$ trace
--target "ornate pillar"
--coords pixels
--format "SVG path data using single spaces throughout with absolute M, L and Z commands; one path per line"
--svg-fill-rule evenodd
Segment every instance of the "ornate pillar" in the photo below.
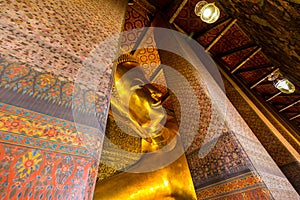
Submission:
M 217 76 L 211 77 L 207 70 L 210 70 L 215 65 L 206 53 L 203 48 L 199 47 L 186 37 L 175 34 L 164 35 L 159 31 L 155 31 L 155 39 L 162 64 L 166 66 L 171 67 L 179 73 L 174 73 L 166 68 L 164 72 L 167 84 L 169 88 L 173 88 L 176 92 L 171 93 L 171 97 L 176 115 L 180 122 L 185 121 L 185 123 L 179 125 L 184 127 L 180 132 L 181 136 L 189 138 L 193 136 L 193 142 L 187 146 L 185 151 L 197 193 L 198 199 L 217 198 L 232 198 L 243 199 L 248 198 L 261 199 L 297 199 L 298 194 L 260 143 L 245 122 L 225 96 L 223 91 L 215 82 Z M 183 76 L 187 80 L 193 93 L 189 93 L 182 83 L 180 76 Z M 163 16 L 154 21 L 154 26 L 165 27 Z M 186 123 L 195 121 L 196 119 L 198 124 L 196 132 L 192 135 L 194 129 Z M 196 103 L 190 100 L 196 96 L 197 98 Z M 197 117 L 195 110 L 201 110 Z M 183 97 L 184 101 L 180 102 Z
M 114 57 L 118 47 L 118 40 L 112 36 L 120 34 L 128 1 L 82 0 L 63 1 L 59 0 L 30 0 L 28 1 L 7 1 L 1 2 L 0 33 L 1 40 L 0 57 L 0 107 L 1 111 L 0 128 L 0 192 L 1 199 L 52 199 L 92 199 L 104 131 L 109 103 L 109 97 L 111 89 L 111 66 L 106 64 L 106 59 Z M 110 48 L 102 48 L 104 44 L 108 44 Z

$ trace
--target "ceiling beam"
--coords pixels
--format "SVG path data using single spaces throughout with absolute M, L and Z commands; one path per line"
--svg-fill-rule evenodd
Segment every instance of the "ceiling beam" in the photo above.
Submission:
M 149 21 L 149 16 L 155 14 L 157 10 L 155 6 L 154 6 L 146 0 L 131 0 L 133 1 L 128 1 L 128 6 L 129 6 L 136 12 L 141 16 L 144 17 L 146 14 L 146 16 Z M 147 24 L 146 26 L 148 26 Z
M 300 102 L 300 99 L 296 101 L 285 107 L 278 111 L 281 112 L 295 105 Z
M 300 145 L 300 143 L 298 139 L 299 137 L 295 131 L 294 129 L 287 129 L 292 127 L 290 126 L 286 126 L 282 123 L 279 121 L 280 117 L 277 118 L 275 115 L 276 113 L 270 109 L 266 108 L 265 104 L 261 104 L 264 102 L 258 99 L 258 97 L 253 94 L 244 84 L 227 70 L 219 66 L 221 65 L 217 65 L 218 68 L 222 74 L 233 86 L 249 105 L 256 113 L 258 116 L 274 134 L 282 143 L 287 149 L 297 160 L 298 161 L 300 161 L 300 156 L 296 149 L 293 147 L 281 133 L 267 117 L 268 116 L 270 116 L 273 121 L 277 124 L 288 134 L 289 138 L 293 140 L 297 145 Z M 218 61 L 219 63 L 219 60 L 215 60 Z M 283 121 L 286 123 L 288 122 Z
M 273 82 L 271 81 L 265 81 L 265 80 L 258 85 L 263 86 L 273 86 Z M 269 94 L 270 96 L 270 93 Z
M 195 39 L 195 40 L 199 38 L 201 36 L 220 26 L 226 23 L 226 24 L 229 23 L 230 19 L 231 20 L 233 19 L 229 17 L 226 17 L 222 18 L 216 22 L 212 24 L 207 25 L 210 27 L 208 28 L 207 29 L 203 31 L 199 31 L 199 32 L 193 34 L 193 39 Z
M 274 102 L 271 104 L 275 106 L 273 107 L 277 107 L 275 108 L 280 109 L 290 104 L 286 103 L 280 102 Z M 297 112 L 299 111 L 291 111 L 289 110 L 284 113 Z M 279 97 L 282 97 L 284 93 L 281 93 L 283 94 Z
M 241 73 L 246 72 L 250 72 L 263 69 L 267 69 L 269 68 L 274 69 L 275 67 L 275 66 L 271 64 L 268 64 L 264 65 L 256 67 L 252 67 L 240 69 L 238 72 Z
M 289 110 L 284 113 L 286 114 L 298 114 L 300 112 L 298 111 L 293 111 Z
M 234 73 L 239 69 L 247 62 L 259 52 L 262 48 L 260 46 L 258 49 L 257 47 L 255 51 L 254 51 L 242 61 L 231 71 L 232 75 Z
M 300 114 L 299 114 L 295 116 L 289 119 L 289 120 L 293 120 L 299 117 L 300 117 Z
M 251 48 L 255 48 L 259 47 L 255 44 L 251 43 L 251 44 L 244 45 L 228 51 L 217 54 L 216 57 L 220 58 L 233 54 L 238 53 L 238 52 L 246 50 Z
M 207 48 L 205 50 L 206 52 L 210 52 L 209 51 L 222 37 L 232 26 L 236 23 L 237 19 L 232 19 L 230 23 L 220 32 L 218 36 L 214 38 Z
M 188 1 L 189 0 L 183 0 L 179 6 L 176 10 L 174 14 L 173 14 L 169 20 L 169 23 L 172 24 L 181 11 L 184 7 Z
M 296 93 L 296 90 L 295 92 L 291 94 L 287 94 L 283 93 L 282 96 L 289 97 L 293 96 L 293 97 L 297 96 L 295 97 L 300 97 L 300 93 Z
M 279 92 L 275 94 L 266 100 L 266 102 L 269 102 L 270 101 L 281 94 L 283 92 Z
M 275 68 L 277 69 L 271 71 L 271 72 L 268 73 L 260 79 L 254 84 L 249 88 L 252 89 L 254 88 L 266 79 L 267 79 L 269 75 L 270 75 L 278 70 L 279 70 L 279 68 Z
M 186 35 L 187 35 L 189 34 L 180 27 L 180 26 L 175 23 L 172 23 L 172 24 L 176 30 Z

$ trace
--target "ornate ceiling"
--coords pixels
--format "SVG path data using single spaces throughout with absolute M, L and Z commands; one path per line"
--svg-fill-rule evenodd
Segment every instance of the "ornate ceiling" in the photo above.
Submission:
M 279 67 L 282 72 L 295 82 L 300 83 L 300 34 L 299 30 L 300 24 L 299 20 L 300 18 L 300 1 L 285 1 L 263 0 L 235 1 L 229 0 L 230 1 L 219 0 L 220 3 L 228 13 L 239 20 L 240 27 L 244 30 L 247 35 L 263 48 L 263 51 L 274 64 Z
M 207 24 L 203 22 L 194 13 L 194 8 L 198 0 L 171 1 L 167 0 L 143 0 L 131 2 L 126 16 L 125 27 L 125 31 L 137 28 L 147 27 L 151 25 L 151 21 L 159 11 L 164 13 L 173 27 L 179 31 L 188 35 L 199 42 L 212 57 L 219 66 L 220 71 L 227 75 L 231 79 L 246 93 L 249 98 L 267 110 L 283 126 L 299 141 L 300 131 L 300 38 L 300 27 L 299 22 L 300 14 L 300 4 L 295 1 L 280 1 L 258 0 L 245 1 L 221 0 L 215 2 L 222 12 L 219 20 L 213 24 Z M 148 42 L 151 48 L 133 52 L 137 56 L 147 72 L 150 78 L 155 78 L 156 75 L 161 75 L 159 68 L 160 60 L 151 36 L 145 37 L 146 33 L 141 31 L 133 36 L 125 36 L 122 43 L 123 49 L 127 51 L 137 46 L 141 41 Z M 273 83 L 267 80 L 267 76 L 279 68 L 283 75 L 292 81 L 296 87 L 296 91 L 292 94 L 287 95 L 279 92 L 273 85 Z M 164 91 L 167 100 L 168 91 Z M 159 81 L 163 81 L 162 77 Z

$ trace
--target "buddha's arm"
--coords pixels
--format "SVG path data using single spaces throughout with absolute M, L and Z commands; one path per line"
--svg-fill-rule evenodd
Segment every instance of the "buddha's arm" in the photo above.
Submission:
M 193 185 L 187 163 L 186 159 L 184 155 L 182 155 L 174 162 L 166 167 L 160 169 L 152 172 L 142 173 L 130 173 L 124 172 L 98 183 L 97 183 L 94 196 L 95 200 L 156 200 L 166 200 L 170 199 L 183 200 L 195 200 L 196 198 Z M 153 154 L 152 158 L 147 157 L 146 159 L 142 159 L 138 164 L 137 168 L 142 165 L 146 165 L 149 160 L 155 161 L 156 160 L 155 156 L 160 156 Z

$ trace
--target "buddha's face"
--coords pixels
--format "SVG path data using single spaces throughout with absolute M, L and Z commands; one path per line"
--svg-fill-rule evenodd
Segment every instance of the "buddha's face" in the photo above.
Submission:
M 115 84 L 122 106 L 127 107 L 124 109 L 128 109 L 131 120 L 145 133 L 140 136 L 146 137 L 150 137 L 161 129 L 163 125 L 165 117 L 165 112 L 161 105 L 162 93 L 147 80 L 142 69 L 138 65 L 137 63 L 131 62 L 125 62 L 118 65 L 116 70 L 115 79 Z

